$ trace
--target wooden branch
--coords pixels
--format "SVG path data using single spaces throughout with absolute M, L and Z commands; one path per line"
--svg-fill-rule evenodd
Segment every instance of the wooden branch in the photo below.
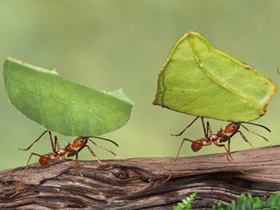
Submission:
M 164 184 L 161 183 L 167 177 L 174 162 L 174 158 L 142 158 L 105 161 L 108 165 L 100 165 L 95 161 L 79 161 L 79 168 L 85 179 L 80 177 L 71 161 L 55 161 L 46 167 L 42 167 L 37 164 L 30 165 L 24 178 L 20 193 L 14 197 L 10 198 L 19 182 L 24 167 L 7 170 L 0 172 L 0 209 L 7 208 L 14 209 L 18 208 L 23 209 L 75 208 L 92 209 L 154 209 L 170 209 L 184 198 L 192 193 L 197 191 L 197 197 L 193 205 L 193 209 L 208 209 L 219 202 L 229 204 L 233 199 L 237 199 L 241 193 L 250 193 L 254 196 L 266 196 L 280 189 L 280 146 L 268 147 L 257 150 L 250 150 L 232 153 L 233 157 L 240 168 L 250 175 L 241 174 L 233 162 L 227 162 L 225 153 L 219 154 L 180 158 L 176 166 L 171 180 Z

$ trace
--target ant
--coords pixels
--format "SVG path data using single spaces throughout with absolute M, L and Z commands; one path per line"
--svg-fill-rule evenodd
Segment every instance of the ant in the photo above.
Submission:
M 207 120 L 207 129 L 205 129 L 205 127 L 204 118 L 202 117 L 197 116 L 191 123 L 178 134 L 172 134 L 170 135 L 176 136 L 180 136 L 199 118 L 201 118 L 204 134 L 204 138 L 203 138 L 196 140 L 192 140 L 185 138 L 183 139 L 179 148 L 178 153 L 175 160 L 171 171 L 168 177 L 163 183 L 167 182 L 170 178 L 171 178 L 174 167 L 177 161 L 183 145 L 185 141 L 188 141 L 192 143 L 191 148 L 193 152 L 197 152 L 204 146 L 210 146 L 212 143 L 219 147 L 224 147 L 227 153 L 227 160 L 230 161 L 234 161 L 234 159 L 231 154 L 230 151 L 230 141 L 233 136 L 237 133 L 239 133 L 245 142 L 249 144 L 252 149 L 255 149 L 249 141 L 245 136 L 240 130 L 239 130 L 242 126 L 246 131 L 256 135 L 262 138 L 266 141 L 271 145 L 271 144 L 268 139 L 261 135 L 250 130 L 241 123 L 245 123 L 255 125 L 261 127 L 270 132 L 272 131 L 266 127 L 265 126 L 249 122 L 232 122 L 228 124 L 224 130 L 222 128 L 215 134 L 212 133 L 212 130 L 209 122 Z M 246 174 L 248 174 L 240 169 L 236 163 L 235 164 L 236 166 L 241 173 Z M 227 142 L 227 146 L 223 143 Z
M 42 155 L 35 153 L 32 152 L 30 155 L 24 170 L 21 176 L 19 185 L 17 187 L 14 194 L 13 194 L 9 197 L 13 197 L 19 193 L 22 182 L 27 170 L 30 161 L 33 155 L 38 156 L 39 156 L 39 163 L 42 167 L 47 165 L 51 162 L 60 158 L 61 158 L 66 161 L 73 161 L 70 157 L 76 156 L 75 163 L 75 169 L 84 180 L 84 178 L 82 174 L 78 168 L 78 156 L 79 152 L 85 148 L 85 147 L 88 148 L 89 152 L 94 156 L 101 165 L 105 165 L 107 164 L 102 162 L 99 158 L 88 145 L 87 146 L 88 141 L 92 142 L 94 145 L 107 151 L 114 155 L 118 160 L 118 156 L 115 153 L 108 149 L 98 145 L 93 141 L 89 138 L 95 138 L 100 139 L 111 142 L 112 143 L 117 146 L 119 146 L 117 143 L 109 139 L 104 138 L 100 137 L 92 136 L 83 137 L 79 137 L 74 140 L 73 144 L 68 143 L 65 147 L 66 148 L 60 148 L 60 146 L 56 135 L 53 142 L 51 131 L 47 130 L 46 129 L 28 148 L 24 149 L 18 149 L 24 151 L 30 150 L 29 149 L 37 142 L 38 142 L 48 131 L 50 139 L 52 148 L 52 152 L 47 154 Z M 74 149 L 76 148 L 77 150 Z

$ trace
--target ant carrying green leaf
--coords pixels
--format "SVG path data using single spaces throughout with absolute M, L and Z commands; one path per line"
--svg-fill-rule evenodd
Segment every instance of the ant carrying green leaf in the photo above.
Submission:
M 56 135 L 54 138 L 54 142 L 52 136 L 51 131 L 45 130 L 28 148 L 24 149 L 18 149 L 25 151 L 29 150 L 32 146 L 42 138 L 42 136 L 48 132 L 49 134 L 50 139 L 52 148 L 52 152 L 42 155 L 35 153 L 32 152 L 30 155 L 24 170 L 21 176 L 20 181 L 20 182 L 17 187 L 14 194 L 10 196 L 13 197 L 19 193 L 22 182 L 27 170 L 29 163 L 33 155 L 40 157 L 39 162 L 41 166 L 45 166 L 49 164 L 51 162 L 60 158 L 61 158 L 66 161 L 73 161 L 70 157 L 76 156 L 75 157 L 75 169 L 83 179 L 84 179 L 82 174 L 78 168 L 78 154 L 86 147 L 89 151 L 97 160 L 101 165 L 105 165 L 107 163 L 103 163 L 99 158 L 87 144 L 89 140 L 94 145 L 107 151 L 114 155 L 117 159 L 118 157 L 115 153 L 108 149 L 98 145 L 92 140 L 89 138 L 95 138 L 111 142 L 112 143 L 117 146 L 119 146 L 117 143 L 109 139 L 104 138 L 100 137 L 91 136 L 83 137 L 79 137 L 74 140 L 73 144 L 68 143 L 64 148 L 60 148 L 60 147 L 58 140 Z
M 192 140 L 185 138 L 182 141 L 180 146 L 171 171 L 168 177 L 164 182 L 165 183 L 166 182 L 171 178 L 174 167 L 177 161 L 183 145 L 185 141 L 188 141 L 192 143 L 191 148 L 193 152 L 197 152 L 204 146 L 210 146 L 212 143 L 219 147 L 222 147 L 226 150 L 227 154 L 227 160 L 230 161 L 234 161 L 234 159 L 231 154 L 230 151 L 230 143 L 231 139 L 235 134 L 239 133 L 245 142 L 249 144 L 252 149 L 254 149 L 254 148 L 250 142 L 245 136 L 239 129 L 242 127 L 247 131 L 258 136 L 262 138 L 266 141 L 271 145 L 271 144 L 268 139 L 263 136 L 259 134 L 249 130 L 248 128 L 243 125 L 244 123 L 253 125 L 261 127 L 270 132 L 272 131 L 266 127 L 265 126 L 249 122 L 232 122 L 227 125 L 225 129 L 221 129 L 215 134 L 212 133 L 212 130 L 209 122 L 207 122 L 206 128 L 205 125 L 204 118 L 202 117 L 197 116 L 183 131 L 178 134 L 171 134 L 174 136 L 180 136 L 199 118 L 201 118 L 204 134 L 204 138 L 203 138 L 196 140 Z M 237 163 L 234 162 L 239 171 L 244 174 L 248 174 L 238 167 Z M 227 142 L 227 145 L 223 144 Z

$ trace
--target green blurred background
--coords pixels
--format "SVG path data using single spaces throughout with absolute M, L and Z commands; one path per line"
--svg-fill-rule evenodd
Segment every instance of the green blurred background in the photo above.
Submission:
M 280 77 L 275 70 L 280 60 L 280 1 L 276 0 L 265 1 L 261 0 L 237 0 L 233 1 L 221 0 L 179 0 L 175 1 L 169 0 L 117 0 L 113 1 L 99 0 L 50 0 L 46 1 L 30 0 L 21 1 L 11 0 L 1 0 L 0 5 L 0 60 L 3 66 L 5 58 L 10 56 L 38 66 L 50 69 L 56 68 L 60 75 L 65 78 L 97 89 L 112 90 L 122 87 L 127 94 L 135 102 L 130 121 L 125 126 L 114 132 L 103 135 L 116 141 L 121 145 L 118 149 L 106 142 L 99 143 L 116 152 L 121 158 L 144 157 L 175 156 L 182 138 L 170 136 L 170 133 L 179 133 L 194 117 L 152 105 L 157 86 L 157 78 L 160 69 L 175 42 L 185 33 L 192 30 L 200 33 L 208 39 L 219 49 L 245 62 L 261 71 L 279 85 Z M 25 165 L 31 151 L 23 152 L 17 148 L 25 148 L 45 130 L 29 120 L 18 112 L 8 101 L 4 90 L 3 79 L 0 79 L 0 103 L 0 170 Z M 273 145 L 279 144 L 280 127 L 279 116 L 279 108 L 280 98 L 278 93 L 269 105 L 267 114 L 255 122 L 265 125 L 271 129 L 272 133 L 268 133 L 257 127 L 248 126 L 253 130 L 262 134 L 269 138 Z M 47 136 L 33 147 L 32 151 L 41 154 L 51 152 L 51 146 Z M 193 139 L 201 138 L 203 134 L 200 122 L 197 122 L 184 136 Z M 237 134 L 232 141 L 232 150 L 242 150 L 251 148 Z M 244 131 L 248 138 L 255 147 L 268 146 L 265 141 Z M 222 148 L 211 146 L 202 149 L 197 155 L 224 152 Z M 213 131 L 217 130 L 222 126 L 226 126 L 225 122 L 211 120 Z M 114 158 L 105 151 L 93 148 L 102 159 Z M 61 147 L 74 140 L 70 137 L 59 136 Z M 182 156 L 189 156 L 194 155 L 187 143 L 183 149 Z M 79 157 L 81 159 L 94 159 L 85 149 Z M 39 158 L 35 157 L 31 162 L 37 162 Z

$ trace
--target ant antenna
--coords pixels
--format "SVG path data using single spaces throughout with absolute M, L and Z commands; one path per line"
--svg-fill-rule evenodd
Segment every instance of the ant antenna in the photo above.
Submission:
M 269 132 L 271 132 L 271 130 L 265 126 L 258 124 L 250 122 L 241 122 L 244 123 L 245 123 L 253 125 L 258 126 L 263 128 Z M 241 124 L 241 125 L 242 125 L 243 124 Z M 243 125 L 243 127 L 244 127 L 244 126 Z
M 241 125 L 245 130 L 246 128 L 246 132 L 247 131 L 262 138 L 266 141 L 271 145 L 271 142 L 265 137 L 259 134 L 248 129 L 248 128 L 241 124 Z M 258 126 L 266 128 L 265 126 L 260 125 Z M 269 130 L 270 133 L 271 131 L 267 128 Z M 249 124 L 251 124 L 250 122 Z M 256 125 L 258 125 L 257 123 Z
M 110 142 L 116 146 L 119 147 L 119 145 L 114 141 L 106 138 L 94 136 L 88 136 L 88 139 L 91 140 L 89 138 L 94 138 L 104 140 Z

